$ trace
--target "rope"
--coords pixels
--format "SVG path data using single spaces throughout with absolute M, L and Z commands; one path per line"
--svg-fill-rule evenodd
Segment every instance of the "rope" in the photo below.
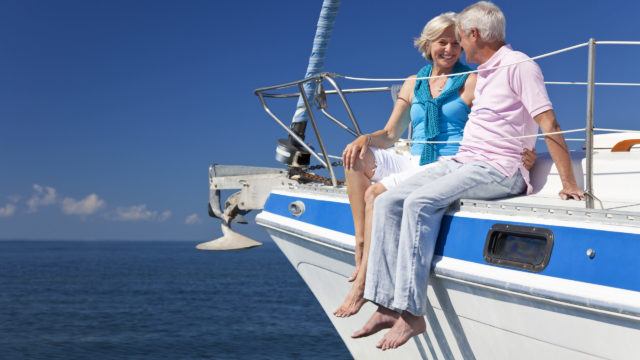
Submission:
M 567 142 L 583 142 L 587 140 L 584 138 L 565 138 L 564 140 Z M 545 139 L 536 139 L 539 141 L 543 141 Z
M 598 128 L 594 128 L 594 131 L 600 131 L 618 133 L 640 133 L 640 131 L 636 130 L 626 130 L 616 129 Z
M 331 159 L 338 160 L 342 160 L 342 157 L 333 155 L 329 155 L 327 156 Z M 323 156 L 322 153 L 318 153 L 319 156 Z
M 597 82 L 593 85 L 600 86 L 632 86 L 630 87 L 640 86 L 640 83 L 607 83 L 603 82 L 599 83 Z M 544 84 L 551 85 L 589 85 L 589 83 L 585 82 L 562 82 L 552 81 L 548 81 Z
M 460 75 L 476 73 L 484 71 L 488 71 L 516 65 L 524 62 L 537 60 L 577 49 L 583 47 L 588 46 L 588 42 L 579 44 L 529 58 L 512 63 L 488 68 L 480 70 L 474 70 L 463 72 L 441 75 L 425 77 L 418 77 L 414 80 L 423 80 L 446 77 Z M 394 82 L 405 81 L 407 78 L 373 78 L 355 77 L 336 74 L 336 76 L 344 78 L 348 80 L 363 81 L 386 82 Z
M 552 135 L 554 135 L 581 132 L 586 130 L 586 128 L 575 129 L 553 132 L 529 135 L 481 140 L 467 140 L 468 142 L 483 143 L 515 139 L 536 138 L 540 138 Z M 410 143 L 421 144 L 458 144 L 462 141 L 413 141 L 409 139 L 402 139 L 402 143 L 412 144 Z M 606 128 L 594 128 L 593 131 L 598 131 L 618 133 L 640 133 L 640 131 L 636 130 L 610 129 Z M 331 163 L 333 167 L 343 166 L 342 158 L 334 155 L 327 155 L 331 159 L 338 160 Z M 316 170 L 326 168 L 322 165 L 309 166 L 307 170 Z M 565 138 L 564 141 L 585 141 L 585 138 Z M 323 155 L 318 152 L 319 157 Z
M 587 130 L 584 128 L 579 128 L 581 129 L 576 129 L 561 131 L 539 134 L 527 135 L 512 137 L 507 137 L 491 139 L 473 140 L 466 140 L 466 142 L 482 143 L 507 140 L 516 139 L 534 138 L 560 134 L 580 132 Z M 440 144 L 454 144 L 461 143 L 461 141 L 417 141 L 407 140 L 406 142 L 410 143 L 421 144 L 425 143 Z
M 599 45 L 640 45 L 640 41 L 596 41 L 596 44 Z

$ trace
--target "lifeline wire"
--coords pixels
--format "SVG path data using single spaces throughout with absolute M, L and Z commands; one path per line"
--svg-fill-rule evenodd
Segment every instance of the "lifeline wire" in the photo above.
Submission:
M 566 52 L 583 47 L 588 46 L 588 43 L 583 43 L 543 54 L 512 63 L 488 68 L 479 70 L 474 70 L 451 74 L 415 78 L 415 80 L 423 80 L 439 78 L 451 76 L 470 74 L 512 66 L 517 64 L 544 58 Z M 363 81 L 392 82 L 403 81 L 407 78 L 374 78 L 354 77 L 337 74 L 335 75 L 350 80 Z
M 625 132 L 632 133 L 640 133 L 640 131 L 636 130 L 628 130 L 616 129 L 598 128 L 594 128 L 594 131 L 600 131 L 618 133 L 627 133 Z
M 466 140 L 469 142 L 473 142 L 480 143 L 498 141 L 516 139 L 532 138 L 537 137 L 541 137 L 540 138 L 552 135 L 571 133 L 579 132 L 587 130 L 585 128 L 580 128 L 576 129 L 555 132 L 521 136 L 513 137 L 508 137 L 492 139 L 482 140 Z M 462 142 L 460 141 L 413 141 L 408 139 L 404 139 L 401 141 L 408 144 L 412 143 L 419 144 L 457 144 Z M 640 131 L 636 130 L 606 129 L 608 128 L 594 128 L 593 131 L 600 131 L 620 133 L 640 133 Z M 565 138 L 564 141 L 583 141 L 586 139 L 578 138 Z M 338 156 L 332 155 L 328 157 L 337 160 L 341 160 L 342 158 Z M 318 153 L 319 155 L 322 153 Z
M 640 45 L 640 41 L 596 41 L 596 44 L 599 45 Z
M 555 132 L 536 134 L 512 137 L 508 137 L 491 139 L 473 140 L 466 140 L 466 142 L 482 143 L 506 140 L 517 139 L 532 138 L 543 137 L 560 134 L 580 132 L 586 130 L 585 128 L 575 129 Z M 461 143 L 461 141 L 416 141 L 408 140 L 407 143 L 422 144 L 452 144 Z
M 416 80 L 424 80 L 459 75 L 478 73 L 482 71 L 488 71 L 515 65 L 528 61 L 532 61 L 548 57 L 583 47 L 588 46 L 590 43 L 581 43 L 579 44 L 536 56 L 513 63 L 479 70 L 475 70 L 451 74 L 416 78 Z M 514 139 L 535 138 L 553 135 L 571 133 L 585 131 L 586 128 L 575 129 L 541 134 L 539 134 L 482 140 L 466 140 L 472 142 L 482 143 Z M 335 76 L 344 78 L 348 80 L 363 81 L 391 82 L 407 80 L 404 78 L 369 78 L 346 76 L 335 73 Z M 640 45 L 640 41 L 597 41 L 596 44 L 605 45 Z M 462 141 L 414 141 L 406 139 L 404 143 L 429 144 L 442 144 L 459 143 Z M 593 131 L 598 131 L 618 133 L 640 133 L 640 131 L 602 128 L 593 128 Z M 603 86 L 640 86 L 640 83 L 594 83 L 594 85 Z M 545 84 L 554 85 L 590 85 L 586 82 L 545 82 Z M 581 139 L 567 138 L 566 141 L 583 141 L 586 139 Z M 341 157 L 331 155 L 327 155 L 331 158 L 336 159 L 341 159 Z
M 595 82 L 594 85 L 599 86 L 640 86 L 640 83 L 624 83 L 604 82 Z M 550 85 L 588 85 L 588 83 L 586 82 L 570 82 L 550 81 L 546 81 L 545 84 Z
M 583 47 L 588 46 L 589 42 L 586 42 L 547 53 L 513 63 L 480 70 L 475 70 L 451 74 L 416 78 L 416 80 L 423 80 L 435 78 L 476 73 L 483 71 L 493 70 L 514 65 L 528 61 L 533 61 L 573 50 Z M 337 74 L 339 76 L 349 80 L 364 81 L 392 82 L 403 81 L 407 78 L 369 78 L 345 76 Z M 595 41 L 596 45 L 640 45 L 640 41 Z M 621 86 L 640 86 L 640 84 L 612 83 L 596 83 L 596 85 Z M 585 85 L 588 83 L 575 83 L 571 82 L 567 83 L 561 82 L 556 82 L 557 84 L 570 85 L 568 84 Z

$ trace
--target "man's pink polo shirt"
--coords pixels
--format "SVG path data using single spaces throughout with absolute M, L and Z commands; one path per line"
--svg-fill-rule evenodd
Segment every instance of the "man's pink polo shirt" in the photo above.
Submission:
M 486 62 L 478 66 L 479 71 L 471 111 L 465 127 L 462 141 L 458 153 L 452 158 L 461 162 L 482 161 L 488 163 L 506 176 L 511 176 L 520 170 L 528 186 L 527 193 L 531 192 L 529 173 L 522 165 L 522 152 L 524 148 L 531 149 L 535 147 L 536 138 L 485 141 L 487 140 L 538 134 L 538 126 L 533 117 L 552 108 L 544 83 L 543 75 L 538 65 L 532 61 L 527 61 L 514 65 L 493 70 L 481 70 L 507 64 L 512 64 L 530 58 L 523 53 L 512 50 L 509 45 L 504 45 Z

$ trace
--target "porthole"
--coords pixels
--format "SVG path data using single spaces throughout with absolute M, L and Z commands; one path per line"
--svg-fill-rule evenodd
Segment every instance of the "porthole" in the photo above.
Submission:
M 487 234 L 484 250 L 484 257 L 486 261 L 493 264 L 535 272 L 541 272 L 549 263 L 553 246 L 554 240 L 553 232 L 551 230 L 537 227 L 530 227 L 501 224 L 494 224 Z

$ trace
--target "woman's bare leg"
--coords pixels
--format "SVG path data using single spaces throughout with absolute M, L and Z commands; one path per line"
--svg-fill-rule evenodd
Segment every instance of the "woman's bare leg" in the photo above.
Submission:
M 357 159 L 351 170 L 345 170 L 345 174 L 347 183 L 347 191 L 350 203 L 354 223 L 355 237 L 355 269 L 348 281 L 354 281 L 359 269 L 362 257 L 362 252 L 364 241 L 365 192 L 371 183 L 371 178 L 373 175 L 375 167 L 375 161 L 372 151 L 366 151 L 364 159 Z
M 365 192 L 364 199 L 365 206 L 364 215 L 364 232 L 362 252 L 362 256 L 352 288 L 341 306 L 333 314 L 339 317 L 347 317 L 356 314 L 364 304 L 366 302 L 363 298 L 366 278 L 367 264 L 371 238 L 371 231 L 373 208 L 373 204 L 376 197 L 387 190 L 382 184 L 377 183 L 368 187 Z
M 371 237 L 374 202 L 376 198 L 387 190 L 382 184 L 378 183 L 370 187 L 365 195 L 365 226 L 363 250 L 363 256 L 362 258 L 358 276 L 362 284 L 363 291 L 366 277 L 368 258 L 370 250 Z

